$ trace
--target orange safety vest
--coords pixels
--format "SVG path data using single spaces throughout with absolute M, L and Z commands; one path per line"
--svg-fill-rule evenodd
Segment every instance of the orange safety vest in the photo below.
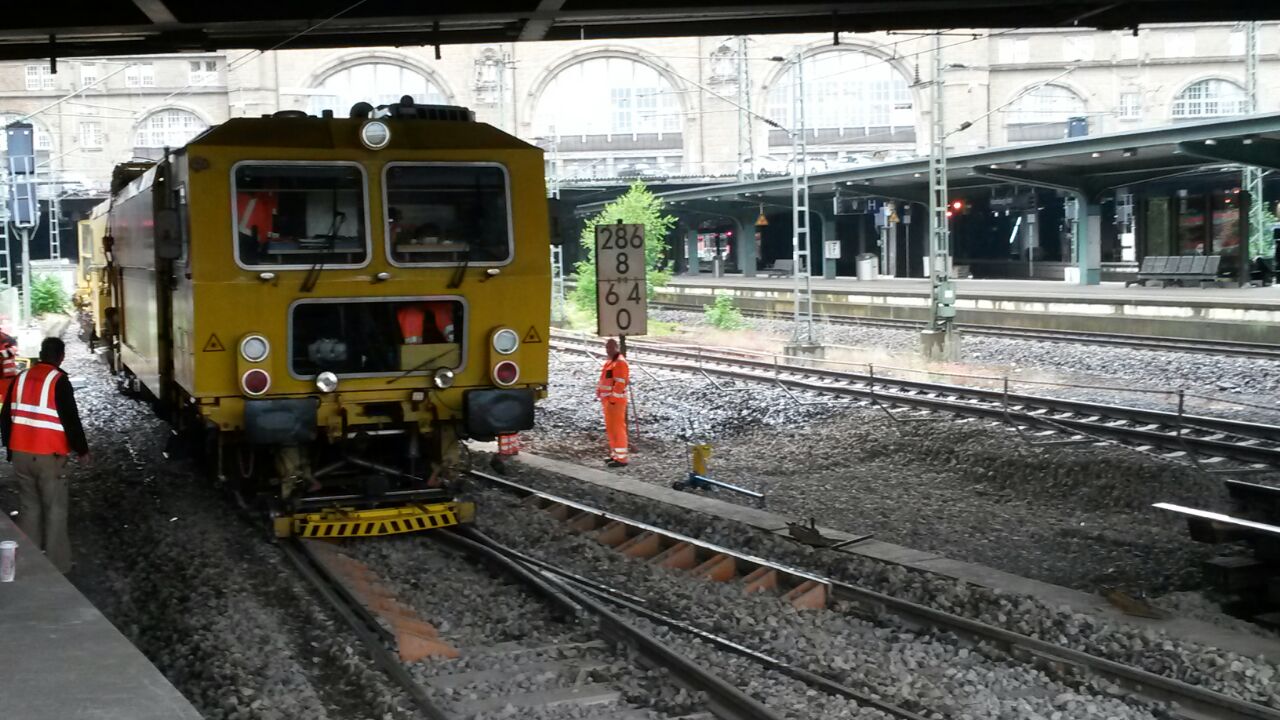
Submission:
M 597 387 L 597 398 L 610 404 L 627 403 L 627 384 L 629 380 L 629 366 L 624 356 L 618 355 L 616 359 L 609 360 L 604 364 Z
M 397 312 L 397 320 L 401 330 L 403 344 L 410 345 L 422 344 L 425 319 L 424 309 L 418 303 L 401 307 Z
M 453 310 L 450 302 L 429 302 L 404 306 L 397 311 L 397 317 L 400 327 L 404 344 L 422 344 L 424 340 L 426 313 L 429 309 L 442 342 L 454 342 Z
M 17 362 L 17 349 L 12 345 L 4 345 L 0 350 L 0 398 L 6 397 L 10 386 L 19 373 Z
M 275 193 L 261 192 L 242 192 L 237 194 L 237 216 L 239 233 L 243 235 L 254 235 L 259 243 L 265 243 L 271 238 L 279 236 L 274 231 L 274 217 L 278 208 L 278 200 Z
M 46 363 L 38 363 L 17 377 L 10 407 L 12 422 L 9 441 L 9 450 L 39 455 L 70 455 L 69 443 L 56 406 L 55 387 L 63 373 L 54 366 Z
M 453 307 L 451 302 L 433 302 L 428 305 L 434 317 L 436 328 L 444 342 L 454 343 Z
M 0 350 L 0 378 L 4 378 L 11 379 L 16 377 L 19 373 L 17 362 L 17 349 L 12 345 L 4 345 Z

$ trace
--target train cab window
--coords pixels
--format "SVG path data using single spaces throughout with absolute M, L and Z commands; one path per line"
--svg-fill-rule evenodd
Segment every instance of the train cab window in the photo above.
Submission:
M 304 301 L 296 303 L 291 311 L 289 359 L 292 376 L 306 379 L 328 370 L 341 376 L 394 375 L 405 373 L 424 373 L 439 368 L 459 369 L 462 365 L 465 334 L 463 330 L 464 310 L 461 301 L 448 298 L 399 298 L 392 300 L 366 300 L 353 299 Z
M 508 178 L 504 167 L 492 164 L 392 163 L 385 170 L 386 214 L 386 235 L 390 262 L 397 265 L 467 264 L 480 265 L 500 265 L 511 261 L 512 243 Z
M 313 266 L 321 263 L 335 267 L 364 265 L 368 259 L 368 242 L 365 179 L 362 169 L 358 165 L 241 163 L 234 169 L 234 195 L 233 224 L 238 262 L 245 267 Z

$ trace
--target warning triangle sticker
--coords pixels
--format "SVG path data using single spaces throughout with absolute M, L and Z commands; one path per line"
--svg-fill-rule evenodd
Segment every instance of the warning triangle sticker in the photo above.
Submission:
M 536 327 L 531 326 L 523 338 L 522 342 L 527 343 L 541 343 L 542 339 L 540 335 L 537 331 Z
M 219 339 L 215 334 L 211 334 L 208 340 L 203 347 L 203 352 L 218 352 L 225 351 L 225 348 Z

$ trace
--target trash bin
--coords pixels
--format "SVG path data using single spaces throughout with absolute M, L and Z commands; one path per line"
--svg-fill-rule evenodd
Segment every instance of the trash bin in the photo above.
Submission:
M 856 275 L 858 280 L 876 280 L 877 274 L 878 256 L 870 253 L 863 253 L 856 256 Z

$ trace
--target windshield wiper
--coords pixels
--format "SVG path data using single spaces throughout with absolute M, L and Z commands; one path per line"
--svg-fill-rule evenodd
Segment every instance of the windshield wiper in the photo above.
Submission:
M 433 356 L 428 358 L 412 368 L 404 372 L 399 376 L 389 379 L 386 384 L 392 384 L 426 368 L 427 365 L 443 357 L 452 352 L 454 348 L 450 347 Z
M 326 247 L 320 251 L 320 257 L 308 271 L 300 286 L 298 291 L 308 293 L 313 291 L 323 270 L 325 252 L 332 252 L 336 247 L 336 240 L 338 231 L 345 222 L 345 213 L 335 211 L 329 232 L 326 238 Z
M 466 270 L 468 269 L 471 256 L 468 249 L 464 258 L 461 264 L 456 267 L 450 281 L 447 286 L 448 289 L 456 289 L 460 287 L 465 279 Z

